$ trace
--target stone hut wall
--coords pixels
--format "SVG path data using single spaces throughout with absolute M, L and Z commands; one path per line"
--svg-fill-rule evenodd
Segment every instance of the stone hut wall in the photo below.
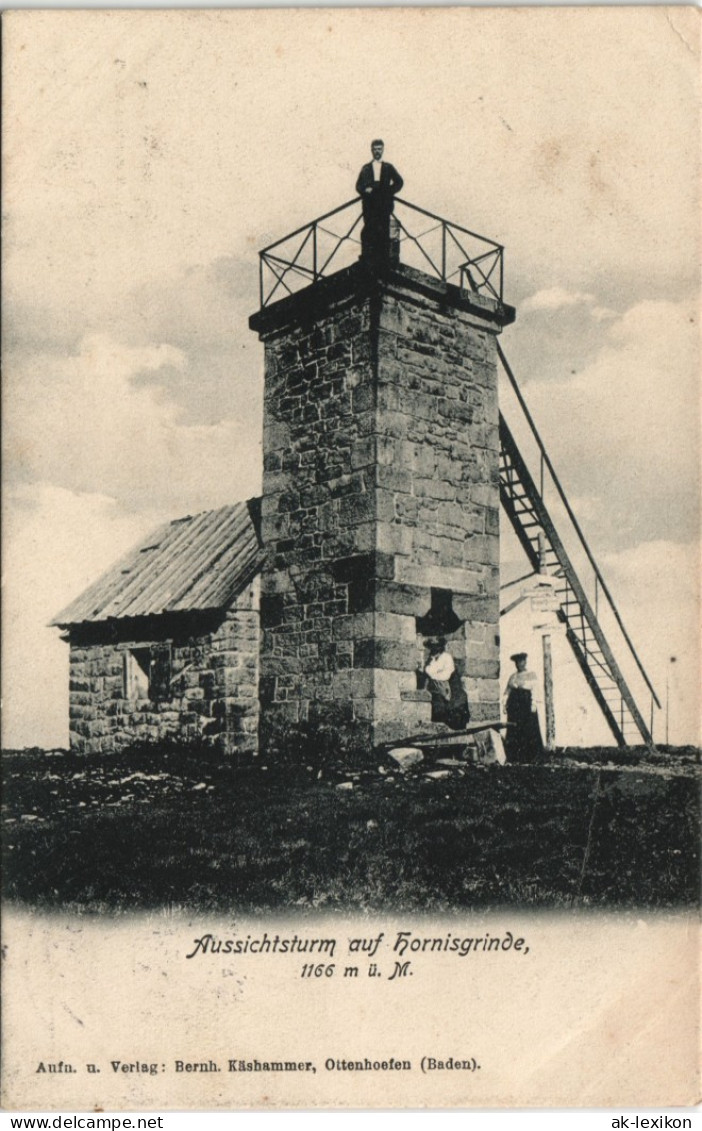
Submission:
M 258 713 L 259 594 L 257 581 L 246 589 L 228 611 L 213 616 L 157 617 L 131 622 L 114 622 L 90 626 L 74 626 L 70 634 L 70 748 L 79 752 L 111 752 L 137 742 L 153 742 L 173 737 L 183 740 L 204 740 L 226 754 L 249 754 L 257 751 Z M 127 669 L 134 661 L 129 656 L 136 651 L 143 659 L 150 651 L 156 659 L 167 657 L 169 680 L 156 699 L 129 696 Z

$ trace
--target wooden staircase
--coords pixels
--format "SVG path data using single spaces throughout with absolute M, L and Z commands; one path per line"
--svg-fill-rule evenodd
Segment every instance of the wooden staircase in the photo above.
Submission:
M 582 672 L 617 743 L 622 747 L 642 742 L 653 749 L 652 734 L 617 661 L 603 630 L 597 611 L 589 599 L 544 502 L 543 489 L 539 490 L 504 418 L 500 413 L 500 496 L 502 505 L 534 571 L 547 573 L 555 578 L 559 604 L 558 617 L 565 624 L 567 638 Z M 542 456 L 595 572 L 595 594 L 602 593 L 621 632 L 623 641 L 658 707 L 660 703 L 635 651 L 608 590 L 567 501 L 501 348 L 500 358 L 541 451 Z

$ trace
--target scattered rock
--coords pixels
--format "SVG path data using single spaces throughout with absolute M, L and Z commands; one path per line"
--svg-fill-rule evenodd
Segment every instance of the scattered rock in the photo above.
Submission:
M 107 784 L 125 784 L 131 781 L 162 781 L 166 779 L 168 775 L 162 772 L 155 774 L 147 774 L 140 772 L 136 772 L 118 780 L 118 782 L 110 782 Z
M 420 749 L 413 747 L 406 747 L 402 748 L 396 748 L 389 751 L 389 757 L 393 759 L 403 772 L 413 766 L 421 763 L 424 759 L 424 755 Z
M 430 771 L 425 774 L 426 777 L 436 780 L 442 780 L 451 777 L 451 770 L 436 770 L 434 771 Z
M 339 790 L 353 790 L 355 784 L 351 781 L 346 781 L 337 784 L 336 788 Z
M 498 731 L 492 730 L 477 733 L 475 737 L 476 751 L 476 761 L 482 765 L 505 765 L 507 760 L 502 739 Z
M 192 786 L 192 791 L 197 791 L 208 788 L 205 782 L 201 782 L 193 787 Z
M 462 760 L 447 758 L 437 759 L 436 765 L 451 767 L 465 767 L 466 763 Z

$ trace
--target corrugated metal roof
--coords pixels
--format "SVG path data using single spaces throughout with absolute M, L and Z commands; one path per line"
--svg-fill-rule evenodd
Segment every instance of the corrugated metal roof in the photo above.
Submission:
M 176 520 L 161 526 L 134 548 L 52 620 L 51 624 L 60 627 L 115 618 L 132 618 L 172 612 L 191 612 L 226 608 L 259 570 L 264 558 L 252 515 L 257 501 L 240 503 Z

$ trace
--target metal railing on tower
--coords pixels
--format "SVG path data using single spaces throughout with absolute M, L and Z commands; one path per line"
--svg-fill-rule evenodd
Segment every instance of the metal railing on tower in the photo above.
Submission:
M 444 282 L 453 283 L 464 291 L 488 296 L 501 304 L 503 297 L 504 271 L 504 247 L 495 241 L 445 219 L 397 196 L 390 222 L 391 259 L 424 272 Z M 260 296 L 261 308 L 357 262 L 361 254 L 362 207 L 360 198 L 355 198 L 308 223 L 269 245 L 260 252 Z

